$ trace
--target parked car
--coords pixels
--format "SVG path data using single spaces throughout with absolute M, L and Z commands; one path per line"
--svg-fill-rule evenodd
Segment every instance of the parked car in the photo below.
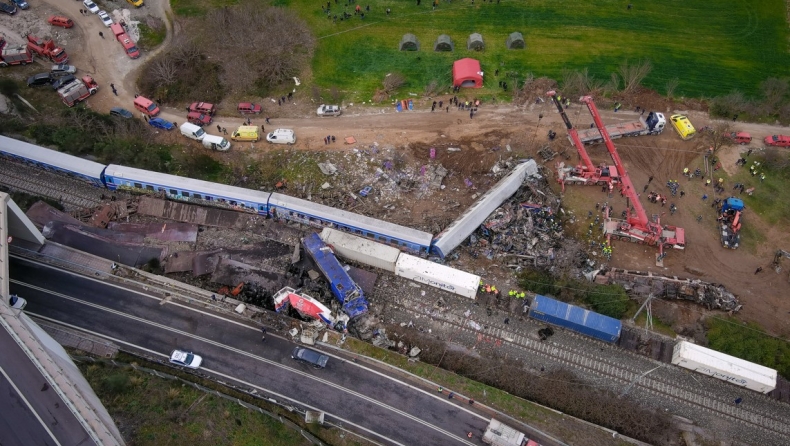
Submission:
M 364 188 L 359 191 L 359 195 L 363 197 L 367 197 L 372 191 L 372 186 L 365 186 Z
M 59 64 L 51 66 L 50 74 L 54 77 L 58 77 L 76 73 L 77 70 L 75 66 L 66 64 Z
M 94 14 L 99 12 L 99 7 L 91 0 L 83 0 L 83 4 L 88 10 L 89 11 Z
M 161 129 L 166 130 L 171 130 L 175 127 L 173 123 L 164 119 L 156 117 L 158 118 L 151 118 L 148 122 L 150 126 Z
M 29 4 L 24 0 L 11 0 L 19 9 L 26 10 L 29 8 Z
M 215 111 L 215 105 L 210 103 L 204 102 L 196 102 L 191 104 L 191 105 L 187 107 L 187 112 L 197 112 L 210 115 L 213 115 Z
M 144 3 L 144 1 L 142 0 L 127 0 L 128 3 L 136 7 L 141 7 Z
M 202 127 L 203 126 L 212 123 L 212 117 L 208 115 L 198 112 L 189 112 L 187 116 L 187 121 L 191 123 Z
M 790 136 L 784 135 L 774 135 L 766 137 L 765 136 L 764 143 L 767 145 L 781 147 L 790 147 Z
M 114 23 L 112 19 L 108 14 L 108 13 L 102 10 L 100 10 L 97 14 L 98 16 L 106 27 L 109 27 Z
M 120 107 L 113 107 L 110 111 L 110 115 L 113 116 L 121 117 L 126 119 L 130 119 L 134 117 L 133 116 L 132 112 Z
M 64 28 L 70 28 L 74 26 L 74 24 L 72 20 L 64 16 L 50 16 L 47 21 L 54 26 L 60 26 Z
M 323 105 L 323 104 L 317 108 L 317 116 L 340 116 L 342 112 L 340 107 L 336 105 Z
M 328 356 L 320 353 L 313 350 L 297 346 L 293 349 L 291 357 L 294 359 L 305 362 L 311 365 L 316 368 L 324 368 L 329 360 Z
M 48 85 L 54 80 L 50 74 L 51 73 L 40 73 L 35 75 L 28 78 L 27 83 L 28 87 L 34 87 Z
M 268 142 L 278 144 L 295 144 L 295 136 L 293 130 L 287 129 L 277 129 L 267 135 L 266 138 Z
M 77 78 L 73 75 L 69 74 L 64 76 L 63 76 L 53 80 L 51 86 L 53 90 L 57 90 L 75 80 Z
M 0 2 L 0 12 L 2 12 L 9 15 L 13 15 L 17 12 L 17 8 L 14 5 L 2 2 Z
M 239 103 L 236 110 L 243 114 L 259 114 L 262 110 L 262 106 L 258 104 L 248 103 Z
M 752 137 L 749 132 L 732 132 L 729 136 L 735 143 L 743 145 L 751 143 Z
M 9 304 L 12 308 L 21 310 L 26 306 L 27 302 L 25 299 L 18 296 L 14 294 L 11 294 L 9 300 Z
M 195 369 L 199 368 L 202 362 L 202 357 L 190 352 L 175 349 L 171 354 L 169 361 L 174 364 L 180 365 L 188 368 Z

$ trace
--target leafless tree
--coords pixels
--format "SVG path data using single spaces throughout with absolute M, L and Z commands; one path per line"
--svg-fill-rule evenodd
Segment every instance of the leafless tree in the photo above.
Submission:
M 250 0 L 236 6 L 219 8 L 211 11 L 207 16 L 201 44 L 207 54 L 214 59 L 223 61 L 223 80 L 228 89 L 244 90 L 254 85 L 269 87 L 275 86 L 298 74 L 311 59 L 315 45 L 315 41 L 307 25 L 293 11 L 276 7 L 264 7 Z
M 427 84 L 424 88 L 424 94 L 429 97 L 433 96 L 439 93 L 439 85 L 437 81 L 433 80 Z
M 673 78 L 668 81 L 667 82 L 665 86 L 666 92 L 666 94 L 669 99 L 673 99 L 674 97 L 675 91 L 677 88 L 679 84 L 679 79 L 677 78 Z
M 405 78 L 402 74 L 397 72 L 389 73 L 384 77 L 382 84 L 386 93 L 390 94 L 405 84 Z
M 618 67 L 617 73 L 621 79 L 623 84 L 623 93 L 634 93 L 640 86 L 644 79 L 652 70 L 652 64 L 647 60 L 642 60 L 633 65 L 629 65 L 628 61 L 625 62 Z
M 766 81 L 762 82 L 760 86 L 763 93 L 765 112 L 772 114 L 776 112 L 782 104 L 786 103 L 787 101 L 788 92 L 790 92 L 790 86 L 788 83 L 788 79 L 768 78 Z
M 586 68 L 580 71 L 572 70 L 563 70 L 562 75 L 563 80 L 561 83 L 564 95 L 568 97 L 576 97 L 591 94 L 601 90 L 604 84 L 604 82 L 596 78 L 588 72 L 590 71 Z
M 153 62 L 148 74 L 153 77 L 153 81 L 166 85 L 171 84 L 177 80 L 178 72 L 178 68 L 175 61 L 173 59 L 164 57 L 165 58 L 159 58 Z
M 615 73 L 611 73 L 609 82 L 605 85 L 604 89 L 611 94 L 616 93 L 620 91 L 620 77 Z
M 734 140 L 730 137 L 733 132 L 732 126 L 727 122 L 715 124 L 710 130 L 703 132 L 703 138 L 704 144 L 708 147 L 713 147 L 714 152 L 718 152 L 718 150 L 724 147 L 730 146 L 734 144 Z

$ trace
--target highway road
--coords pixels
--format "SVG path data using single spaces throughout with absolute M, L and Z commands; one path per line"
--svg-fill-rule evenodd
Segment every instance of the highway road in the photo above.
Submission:
M 279 399 L 289 399 L 301 406 L 325 412 L 329 420 L 353 429 L 379 443 L 397 445 L 478 445 L 489 420 L 452 400 L 440 396 L 432 389 L 418 388 L 389 376 L 383 371 L 329 354 L 330 360 L 326 368 L 318 370 L 290 358 L 295 343 L 268 333 L 265 343 L 261 341 L 260 328 L 178 303 L 164 302 L 160 298 L 20 259 L 10 259 L 11 291 L 28 299 L 27 313 L 84 330 L 116 342 L 123 348 L 160 356 L 164 362 L 174 348 L 193 351 L 205 358 L 201 370 L 224 380 L 232 380 Z M 471 440 L 466 437 L 467 431 L 475 434 Z

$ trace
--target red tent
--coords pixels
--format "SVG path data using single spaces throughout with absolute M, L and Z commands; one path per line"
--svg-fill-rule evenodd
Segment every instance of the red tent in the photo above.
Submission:
M 483 84 L 483 72 L 481 71 L 480 62 L 477 60 L 469 58 L 464 58 L 454 62 L 453 69 L 453 85 L 455 86 L 477 88 L 482 88 Z

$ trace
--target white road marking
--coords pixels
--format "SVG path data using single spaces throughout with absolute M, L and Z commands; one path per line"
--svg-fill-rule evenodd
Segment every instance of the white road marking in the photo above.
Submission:
M 342 361 L 346 361 L 347 364 L 357 367 L 411 389 L 449 405 L 454 409 L 459 409 L 479 419 L 487 422 L 489 418 L 483 416 L 461 405 L 456 405 L 432 392 L 428 391 L 366 366 L 352 361 L 350 362 L 344 358 L 326 351 L 322 350 L 324 354 Z M 140 291 L 128 289 L 118 285 L 94 278 L 89 276 L 85 276 L 69 271 L 62 270 L 48 264 L 38 263 L 26 258 L 14 256 L 15 259 L 41 266 L 63 273 L 91 281 L 145 297 L 151 299 L 164 302 L 167 298 L 161 298 L 144 293 Z M 217 314 L 198 309 L 169 300 L 167 304 L 172 305 L 240 326 L 258 332 L 260 327 L 253 327 L 235 320 L 227 318 Z M 33 285 L 10 279 L 10 282 L 47 292 L 54 292 L 50 290 Z M 355 354 L 349 351 L 349 354 Z
M 466 444 L 473 445 L 450 432 L 433 425 L 417 417 L 355 391 L 338 385 L 330 381 L 311 375 L 300 370 L 285 366 L 279 363 L 224 344 L 179 330 L 113 309 L 72 297 L 33 285 L 16 282 L 20 285 L 84 305 L 146 324 L 225 349 L 274 366 L 318 382 L 341 390 L 348 394 L 355 396 L 428 427 L 449 437 Z M 115 341 L 138 348 L 136 345 L 124 341 L 112 339 Z M 162 356 L 166 355 L 143 348 L 142 350 Z M 95 334 L 104 338 L 111 339 L 110 337 L 96 333 Z M 51 320 L 35 313 L 30 313 L 47 320 Z M 73 327 L 79 330 L 91 332 L 78 327 Z M 218 372 L 219 375 L 226 376 Z

